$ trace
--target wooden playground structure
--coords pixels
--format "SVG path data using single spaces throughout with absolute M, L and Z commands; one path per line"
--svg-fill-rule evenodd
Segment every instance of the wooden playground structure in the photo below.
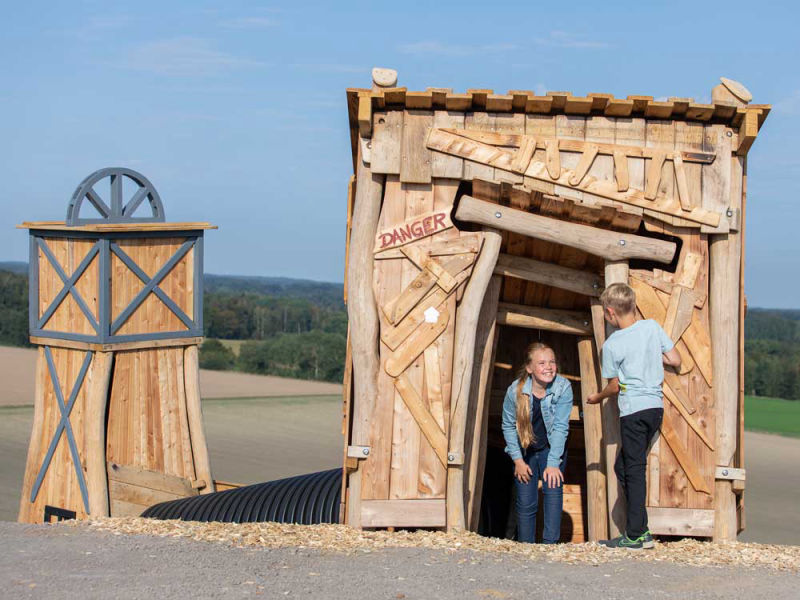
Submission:
M 417 93 L 398 86 L 394 70 L 374 69 L 372 88 L 347 91 L 354 173 L 349 190 L 346 283 L 350 328 L 345 394 L 345 465 L 343 518 L 354 527 L 424 527 L 477 530 L 483 517 L 481 502 L 510 484 L 511 465 L 496 457 L 504 445 L 500 431 L 501 400 L 528 343 L 543 339 L 557 351 L 560 372 L 574 383 L 576 403 L 571 417 L 562 537 L 564 541 L 595 540 L 620 533 L 625 503 L 612 467 L 619 445 L 619 415 L 614 400 L 592 407 L 584 399 L 602 386 L 597 353 L 608 333 L 597 298 L 607 284 L 627 281 L 636 291 L 639 316 L 657 320 L 676 342 L 683 360 L 681 371 L 665 374 L 665 421 L 648 457 L 648 510 L 652 533 L 733 539 L 744 526 L 743 383 L 743 263 L 747 153 L 771 107 L 753 104 L 745 86 L 723 77 L 707 105 L 685 97 L 659 101 L 648 96 L 574 95 L 476 89 L 463 94 L 433 87 Z
M 588 406 L 584 400 L 602 386 L 597 356 L 608 333 L 597 298 L 608 283 L 626 282 L 636 290 L 639 316 L 657 320 L 676 342 L 682 357 L 681 371 L 665 373 L 664 424 L 649 453 L 647 505 L 652 533 L 730 540 L 744 527 L 743 370 L 743 281 L 747 154 L 771 107 L 752 103 L 745 86 L 724 78 L 712 91 L 710 105 L 689 99 L 597 94 L 467 91 L 432 88 L 417 93 L 398 86 L 394 70 L 374 69 L 372 88 L 347 90 L 354 175 L 349 182 L 345 293 L 350 322 L 345 372 L 343 469 L 220 492 L 212 479 L 200 408 L 197 347 L 202 339 L 202 242 L 208 223 L 166 223 L 159 194 L 142 175 L 127 169 L 106 169 L 92 174 L 77 187 L 64 222 L 23 223 L 30 236 L 30 340 L 39 347 L 34 418 L 20 508 L 20 521 L 135 515 L 156 504 L 164 518 L 279 518 L 329 522 L 336 519 L 358 528 L 421 527 L 505 534 L 512 475 L 500 429 L 501 400 L 530 341 L 545 340 L 557 353 L 560 373 L 572 382 L 576 401 L 570 419 L 562 541 L 596 540 L 620 533 L 625 503 L 612 467 L 619 448 L 619 421 L 615 400 Z M 107 181 L 111 185 L 108 204 L 93 187 Z

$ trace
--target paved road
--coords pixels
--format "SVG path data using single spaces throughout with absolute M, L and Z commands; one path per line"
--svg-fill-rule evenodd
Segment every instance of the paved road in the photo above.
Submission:
M 144 536 L 115 535 L 62 526 L 34 526 L 0 522 L 0 539 L 5 549 L 0 560 L 0 583 L 5 598 L 87 598 L 157 598 L 164 599 L 201 598 L 430 599 L 455 600 L 541 597 L 550 599 L 663 598 L 768 598 L 772 600 L 797 599 L 798 575 L 761 569 L 693 567 L 664 563 L 621 562 L 590 565 L 535 561 L 500 554 L 419 549 L 396 549 L 354 554 L 323 553 L 304 549 L 239 549 L 220 544 Z

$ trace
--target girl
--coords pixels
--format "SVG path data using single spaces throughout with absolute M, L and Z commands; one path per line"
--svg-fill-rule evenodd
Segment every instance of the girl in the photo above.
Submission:
M 558 543 L 560 536 L 560 528 L 563 499 L 563 485 L 569 417 L 574 402 L 570 382 L 558 374 L 554 351 L 544 343 L 533 343 L 527 349 L 525 363 L 518 373 L 518 378 L 509 386 L 503 403 L 502 427 L 506 445 L 505 450 L 513 460 L 516 491 L 516 507 L 518 515 L 518 541 L 533 543 L 538 505 L 538 481 L 543 480 L 544 526 L 542 543 Z

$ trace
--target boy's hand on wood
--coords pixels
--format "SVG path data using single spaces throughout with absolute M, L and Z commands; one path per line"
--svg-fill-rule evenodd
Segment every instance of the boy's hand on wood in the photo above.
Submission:
M 588 396 L 586 400 L 587 404 L 598 404 L 602 401 L 602 397 L 600 393 L 593 393 Z
M 516 479 L 523 483 L 528 483 L 532 476 L 532 472 L 529 466 L 521 459 L 516 459 L 514 462 L 515 467 L 515 471 L 514 475 Z

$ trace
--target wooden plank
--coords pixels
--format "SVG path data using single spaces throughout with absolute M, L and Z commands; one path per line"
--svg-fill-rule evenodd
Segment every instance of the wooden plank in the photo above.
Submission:
M 694 289 L 700 269 L 703 264 L 703 255 L 693 252 L 687 252 L 683 258 L 682 268 L 676 284 L 689 289 Z M 702 306 L 698 306 L 700 309 Z
M 437 278 L 430 270 L 425 269 L 396 297 L 385 304 L 381 308 L 388 321 L 392 324 L 396 324 L 403 319 L 436 284 Z
M 595 144 L 587 144 L 585 150 L 581 155 L 581 157 L 569 180 L 570 185 L 575 186 L 579 185 L 588 172 L 598 154 L 598 146 Z
M 680 339 L 691 322 L 694 306 L 694 299 L 690 291 L 680 286 L 676 286 L 670 298 L 666 313 L 663 328 L 672 341 Z
M 363 138 L 370 138 L 372 134 L 372 100 L 369 93 L 359 93 L 358 109 L 357 120 L 358 118 L 359 135 Z
M 419 244 L 423 244 L 424 251 L 431 256 L 445 256 L 469 253 L 476 253 L 480 250 L 481 239 L 478 234 L 463 233 L 460 237 L 443 239 L 439 239 L 425 238 L 424 241 L 411 243 L 408 246 Z M 375 254 L 374 259 L 379 260 L 402 258 L 405 256 L 402 249 L 403 247 L 399 247 L 381 251 Z
M 398 377 L 418 357 L 423 353 L 425 349 L 438 338 L 447 326 L 450 316 L 445 306 L 441 303 L 436 310 L 440 313 L 434 322 L 425 322 L 418 326 L 411 335 L 398 346 L 394 353 L 386 362 L 384 366 L 385 371 L 392 377 Z
M 481 224 L 547 241 L 565 245 L 612 260 L 639 258 L 668 263 L 672 260 L 676 247 L 674 243 L 630 234 L 603 230 L 591 226 L 568 222 L 529 213 L 511 208 L 503 207 L 465 195 L 461 199 L 456 215 L 457 219 Z
M 519 256 L 515 256 L 501 253 L 495 268 L 495 274 L 522 279 L 555 287 L 594 297 L 599 296 L 603 289 L 602 278 L 597 274 Z
M 401 248 L 402 253 L 413 262 L 417 268 L 430 270 L 436 279 L 436 284 L 447 292 L 451 292 L 457 283 L 454 277 L 437 261 L 433 259 L 425 252 L 414 246 L 407 246 Z M 448 262 L 454 263 L 456 261 L 463 262 L 465 269 L 472 261 L 475 256 L 464 255 L 460 255 Z M 454 274 L 463 269 L 459 268 L 457 272 L 454 269 Z
M 583 412 L 583 424 L 586 465 L 587 489 L 587 516 L 589 541 L 607 540 L 608 530 L 606 479 L 601 442 L 602 436 L 601 406 L 597 405 L 590 405 L 585 402 L 588 396 L 599 391 L 599 363 L 591 338 L 583 338 L 578 341 L 578 350 L 581 384 L 581 404 Z
M 665 410 L 661 428 L 661 433 L 662 437 L 666 442 L 695 490 L 701 492 L 711 494 L 711 491 L 695 464 L 690 458 L 684 445 L 679 438 L 672 423 L 668 412 Z
M 196 495 L 196 492 L 182 495 L 140 486 L 133 484 L 111 479 L 109 483 L 109 494 L 112 507 L 119 502 L 138 505 L 140 507 L 138 511 L 134 516 L 138 516 L 147 508 L 159 503 Z M 114 512 L 113 516 L 117 517 L 126 515 Z
M 453 224 L 448 210 L 431 210 L 424 213 L 412 216 L 398 223 L 388 223 L 385 228 L 381 228 L 374 237 L 373 253 L 377 253 L 392 248 L 397 248 L 404 245 L 427 237 L 453 227 Z
M 461 179 L 464 174 L 464 163 L 463 159 L 439 153 L 432 153 L 431 173 L 433 178 L 444 178 Z M 434 111 L 433 127 L 442 128 L 463 129 L 464 125 L 465 117 L 463 112 L 441 110 Z
M 644 199 L 653 200 L 657 197 L 659 185 L 661 183 L 662 171 L 666 155 L 666 152 L 656 152 L 653 157 L 648 167 L 644 195 Z
M 613 154 L 615 174 L 615 178 L 617 182 L 617 191 L 624 192 L 628 190 L 630 186 L 630 181 L 627 156 L 624 152 L 616 151 Z
M 441 499 L 404 499 L 402 500 L 364 500 L 361 504 L 360 522 L 362 527 L 444 527 L 446 523 L 445 500 Z
M 712 452 L 714 450 L 714 446 L 708 438 L 703 430 L 697 423 L 673 391 L 670 385 L 665 382 L 663 386 L 664 397 L 675 407 L 687 423 L 701 439 Z
M 514 158 L 511 164 L 511 169 L 517 173 L 523 173 L 526 171 L 536 149 L 536 139 L 528 135 L 522 137 L 521 144 L 519 150 L 514 154 Z
M 713 386 L 713 381 L 712 342 L 707 329 L 701 321 L 695 311 L 692 316 L 692 322 L 684 333 L 681 339 L 685 343 L 701 373 L 709 386 Z M 713 285 L 711 289 L 713 295 Z
M 425 383 L 428 401 L 431 413 L 439 427 L 444 433 L 446 426 L 443 397 L 442 392 L 442 382 L 440 364 L 440 358 L 438 347 L 434 344 L 425 349 L 423 355 L 425 367 Z
M 495 127 L 495 117 L 494 113 L 477 111 L 466 114 L 464 125 L 466 130 L 474 131 L 493 132 Z M 489 180 L 491 181 L 496 180 L 495 171 L 492 167 L 472 160 L 464 160 L 464 179 L 468 181 L 475 179 Z
M 556 309 L 551 309 L 508 303 L 499 303 L 498 307 L 497 320 L 498 324 L 520 327 L 578 335 L 590 335 L 592 331 L 590 314 L 581 312 Z
M 401 156 L 403 121 L 404 111 L 393 110 L 389 111 L 376 112 L 374 116 L 375 121 L 371 143 L 370 167 L 373 173 L 384 174 L 399 174 L 401 167 Z
M 702 165 L 702 192 L 701 205 L 704 209 L 724 214 L 730 206 L 731 174 L 729 158 L 732 152 L 732 134 L 731 130 L 723 125 L 705 125 L 703 143 L 705 148 L 712 148 L 719 158 L 709 165 Z M 728 218 L 722 218 L 719 224 L 701 228 L 702 233 L 724 233 L 729 231 L 730 226 Z
M 672 392 L 689 414 L 694 414 L 697 410 L 695 403 L 690 398 L 686 392 L 685 392 L 679 376 L 667 367 L 664 371 L 664 383 L 669 386 Z
M 662 535 L 708 537 L 712 537 L 714 530 L 714 511 L 705 509 L 668 508 L 658 507 L 647 507 L 648 527 L 652 533 Z
M 761 111 L 754 109 L 750 109 L 746 111 L 739 129 L 739 143 L 736 152 L 737 156 L 746 156 L 758 133 L 758 118 Z
M 433 116 L 430 111 L 407 110 L 404 115 L 400 177 L 400 181 L 404 183 L 431 183 L 431 168 L 432 154 L 425 144 L 425 138 L 429 129 L 433 124 Z
M 423 402 L 413 385 L 405 374 L 400 374 L 395 381 L 395 386 L 405 404 L 422 433 L 431 445 L 443 466 L 447 466 L 447 439 L 444 432 Z
M 196 490 L 192 489 L 191 480 L 150 470 L 134 465 L 125 465 L 109 462 L 107 466 L 109 485 L 113 482 L 172 495 L 176 497 L 182 497 L 196 495 Z
M 501 238 L 497 232 L 485 231 L 483 247 L 474 267 L 473 273 L 461 302 L 457 315 L 455 334 L 451 399 L 451 425 L 449 435 L 449 453 L 463 456 L 464 449 L 469 397 L 472 382 L 473 364 L 475 357 L 475 343 L 477 332 L 477 320 L 480 314 L 480 309 L 499 254 Z M 462 465 L 452 465 L 448 468 L 447 483 L 447 530 L 463 530 L 466 526 L 464 487 L 464 470 Z

